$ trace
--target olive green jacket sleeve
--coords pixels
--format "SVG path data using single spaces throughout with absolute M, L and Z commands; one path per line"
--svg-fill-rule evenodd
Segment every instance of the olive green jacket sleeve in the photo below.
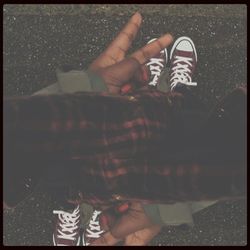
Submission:
M 57 71 L 57 76 L 60 88 L 63 93 L 72 93 L 80 91 L 87 91 L 92 92 L 90 91 L 98 92 L 107 91 L 107 88 L 104 82 L 98 75 L 93 73 L 90 71 L 77 71 L 73 70 L 68 72 L 63 72 Z
M 77 70 L 72 70 L 67 72 L 63 72 L 57 69 L 56 74 L 57 78 L 57 82 L 42 89 L 34 93 L 33 95 L 46 95 L 57 94 L 72 93 L 84 91 L 85 92 L 100 92 L 107 91 L 107 88 L 103 80 L 97 75 L 89 71 Z
M 151 204 L 143 205 L 143 208 L 148 217 L 155 223 L 161 225 L 167 225 L 178 226 L 176 225 L 186 224 L 193 227 L 194 223 L 193 218 L 193 214 L 202 210 L 212 205 L 217 204 L 218 200 L 208 200 L 206 201 L 184 202 L 177 202 L 173 204 Z

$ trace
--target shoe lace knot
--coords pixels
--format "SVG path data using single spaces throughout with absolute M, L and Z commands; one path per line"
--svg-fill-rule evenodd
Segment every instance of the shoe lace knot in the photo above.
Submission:
M 176 56 L 174 61 L 173 64 L 175 65 L 177 65 L 172 68 L 173 71 L 170 76 L 171 88 L 172 91 L 175 88 L 177 84 L 181 84 L 189 86 L 197 86 L 197 83 L 192 81 L 190 74 L 191 74 L 191 70 L 190 70 L 189 66 L 192 66 L 192 63 L 193 59 L 188 57 L 178 56 Z
M 58 229 L 59 235 L 58 233 L 58 237 L 63 239 L 70 240 L 75 240 L 75 237 L 77 233 L 75 230 L 78 228 L 78 225 L 77 225 L 80 219 L 79 206 L 71 213 L 67 212 L 58 210 L 54 210 L 53 213 L 58 215 L 59 221 L 60 221 L 59 225 L 61 229 L 62 230 Z
M 151 76 L 153 76 L 153 77 L 152 81 L 147 84 L 151 85 L 156 86 L 160 75 L 163 67 L 164 67 L 163 62 L 164 64 L 164 59 L 160 58 L 151 58 L 150 61 L 145 65 L 149 66 L 149 71 L 150 69 Z

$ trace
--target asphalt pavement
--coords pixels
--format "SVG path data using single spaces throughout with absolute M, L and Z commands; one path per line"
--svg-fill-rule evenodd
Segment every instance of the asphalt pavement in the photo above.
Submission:
M 217 5 L 205 7 L 192 5 L 178 6 L 174 5 L 150 6 L 111 6 L 107 5 L 89 6 L 75 14 L 68 13 L 66 8 L 55 13 L 47 12 L 53 8 L 41 9 L 31 9 L 13 5 L 12 6 L 4 5 L 3 32 L 3 50 L 4 96 L 28 95 L 56 81 L 55 69 L 63 65 L 72 65 L 77 69 L 86 69 L 92 60 L 97 57 L 112 40 L 129 18 L 134 10 L 141 10 L 144 19 L 141 30 L 135 40 L 130 52 L 142 46 L 150 39 L 168 32 L 172 33 L 175 38 L 185 35 L 191 37 L 196 46 L 198 54 L 198 64 L 193 80 L 198 82 L 198 86 L 194 91 L 210 108 L 224 95 L 236 87 L 246 83 L 247 68 L 246 39 L 247 29 L 245 5 L 228 5 L 224 8 Z M 246 245 L 247 241 L 246 204 L 246 199 L 220 202 L 194 215 L 195 224 L 194 228 L 176 227 L 167 227 L 152 241 L 151 245 L 171 246 L 216 245 Z M 40 187 L 32 196 L 13 211 L 4 212 L 3 219 L 3 241 L 5 245 L 52 245 L 53 219 L 52 211 L 57 206 L 48 193 Z M 78 4 L 73 9 L 77 11 Z

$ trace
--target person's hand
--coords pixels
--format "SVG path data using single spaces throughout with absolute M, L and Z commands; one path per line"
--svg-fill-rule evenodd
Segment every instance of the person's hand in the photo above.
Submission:
M 173 40 L 173 37 L 169 34 L 164 35 L 158 39 L 151 43 L 138 50 L 131 55 L 129 57 L 125 58 L 126 53 L 135 37 L 140 27 L 142 20 L 141 14 L 137 12 L 134 14 L 126 25 L 114 40 L 100 56 L 90 65 L 89 70 L 94 72 L 100 76 L 104 81 L 110 93 L 119 94 L 123 85 L 133 82 L 136 77 L 138 77 L 142 64 L 143 66 L 151 58 L 158 54 L 161 50 L 169 46 Z
M 124 245 L 127 246 L 138 245 L 143 246 L 148 244 L 161 230 L 161 226 L 155 224 L 148 218 L 143 209 L 140 203 L 136 202 L 131 202 L 127 209 L 120 213 L 120 216 L 114 214 L 111 210 L 102 212 L 103 214 L 108 220 L 105 225 L 102 222 L 102 227 L 107 232 L 92 243 L 91 246 L 110 246 L 115 245 L 119 242 L 124 241 Z

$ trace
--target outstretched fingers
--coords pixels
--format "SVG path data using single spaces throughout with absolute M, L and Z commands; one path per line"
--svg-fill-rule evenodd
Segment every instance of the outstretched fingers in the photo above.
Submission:
M 108 47 L 105 51 L 104 53 L 111 56 L 115 58 L 119 61 L 123 59 L 132 42 L 136 36 L 137 33 L 140 27 L 142 20 L 142 18 L 139 12 L 136 12 L 131 18 L 126 25 L 114 40 Z
M 167 47 L 172 43 L 173 39 L 172 35 L 168 34 L 166 34 L 151 43 L 148 44 L 143 47 L 132 54 L 130 57 L 135 59 L 142 65 L 146 63 L 148 61 L 153 57 L 159 53 L 159 52 Z
M 141 16 L 138 12 L 134 14 L 126 25 L 118 35 L 102 54 L 97 58 L 93 61 L 89 67 L 89 69 L 93 71 L 97 71 L 102 68 L 105 68 L 123 60 L 125 56 L 126 52 L 129 48 L 139 29 L 142 21 L 142 17 Z
M 135 52 L 129 57 L 117 63 L 103 69 L 100 73 L 101 76 L 104 80 L 109 86 L 109 88 L 113 86 L 116 89 L 112 90 L 108 90 L 114 93 L 119 93 L 119 87 L 126 83 L 134 77 L 136 71 L 151 58 L 155 56 L 162 50 L 169 46 L 173 40 L 173 38 L 170 34 L 166 34 L 153 42 L 147 45 Z
M 146 246 L 161 230 L 162 226 L 160 225 L 152 225 L 152 226 L 145 228 L 127 236 L 125 240 L 124 246 Z

